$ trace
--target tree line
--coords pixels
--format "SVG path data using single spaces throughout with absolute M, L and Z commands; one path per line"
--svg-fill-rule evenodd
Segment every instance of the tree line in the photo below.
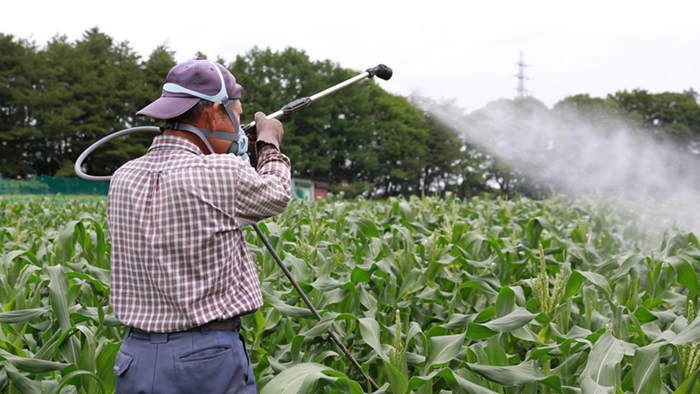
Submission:
M 281 119 L 286 127 L 282 151 L 292 159 L 292 174 L 330 181 L 333 191 L 342 191 L 349 195 L 387 196 L 452 191 L 462 198 L 495 190 L 511 194 L 538 195 L 547 185 L 534 187 L 531 178 L 469 137 L 464 128 L 494 128 L 494 122 L 484 122 L 491 116 L 488 108 L 507 108 L 516 116 L 526 117 L 543 111 L 563 118 L 576 113 L 595 123 L 613 125 L 617 122 L 630 122 L 652 138 L 669 141 L 682 147 L 692 147 L 700 134 L 700 110 L 695 92 L 652 94 L 643 90 L 618 92 L 605 98 L 592 98 L 587 95 L 567 97 L 550 110 L 533 98 L 493 102 L 484 109 L 465 114 L 451 103 L 404 97 L 385 92 L 371 80 L 355 84 L 313 103 L 309 108 Z M 54 37 L 44 47 L 0 32 L 0 171 L 5 178 L 24 179 L 44 174 L 59 177 L 74 176 L 74 164 L 79 155 L 97 140 L 122 129 L 144 125 L 159 125 L 157 120 L 134 115 L 138 110 L 159 96 L 167 72 L 176 64 L 174 51 L 165 46 L 159 46 L 144 59 L 125 42 L 117 42 L 95 27 L 85 32 L 81 39 L 69 43 L 65 36 Z M 362 71 L 343 68 L 330 60 L 312 61 L 304 51 L 290 48 L 278 52 L 255 47 L 231 60 L 216 58 L 235 75 L 244 90 L 242 123 L 249 123 L 257 111 L 272 113 L 296 98 L 310 96 L 356 75 Z M 113 141 L 92 154 L 84 164 L 86 173 L 97 175 L 110 174 L 123 163 L 145 153 L 154 136 L 147 133 L 135 133 Z M 449 119 L 436 115 L 441 112 L 454 114 Z M 192 56 L 206 58 L 205 54 L 197 53 Z

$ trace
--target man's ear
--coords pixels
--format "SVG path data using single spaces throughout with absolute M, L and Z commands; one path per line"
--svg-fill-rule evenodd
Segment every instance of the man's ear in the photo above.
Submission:
M 213 104 L 205 109 L 202 114 L 202 120 L 205 120 L 206 128 L 213 131 L 217 131 L 216 128 L 216 117 L 217 113 L 220 103 L 214 102 Z

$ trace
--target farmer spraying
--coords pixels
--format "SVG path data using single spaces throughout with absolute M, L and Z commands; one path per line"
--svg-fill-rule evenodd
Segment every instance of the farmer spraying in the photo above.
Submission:
M 169 72 L 160 98 L 137 113 L 166 121 L 161 127 L 141 126 L 118 131 L 94 143 L 79 156 L 74 166 L 77 176 L 88 181 L 112 181 L 108 198 L 108 223 L 112 245 L 111 306 L 117 318 L 129 328 L 115 361 L 116 393 L 207 392 L 257 392 L 253 373 L 240 330 L 240 316 L 258 310 L 263 304 L 256 271 L 241 229 L 250 224 L 316 320 L 322 318 L 268 241 L 256 222 L 283 212 L 291 197 L 290 160 L 278 151 L 284 131 L 277 117 L 298 112 L 321 98 L 367 78 L 391 79 L 392 68 L 381 64 L 311 96 L 297 99 L 268 115 L 257 113 L 253 122 L 240 127 L 242 88 L 222 65 L 199 59 L 177 65 Z M 128 162 L 112 176 L 93 176 L 82 172 L 83 161 L 100 146 L 124 135 L 142 131 L 161 132 L 144 157 Z M 380 389 L 329 326 L 326 333 L 375 391 Z M 247 161 L 248 135 L 252 136 L 258 161 L 257 171 Z
M 258 275 L 244 238 L 243 227 L 284 212 L 291 197 L 290 160 L 278 150 L 284 133 L 281 123 L 260 113 L 255 116 L 257 135 L 253 136 L 258 162 L 257 170 L 247 160 L 247 138 L 240 126 L 242 88 L 228 70 L 218 63 L 198 59 L 175 65 L 167 76 L 161 97 L 136 113 L 164 120 L 162 135 L 155 138 L 146 155 L 123 165 L 112 177 L 108 200 L 108 223 L 112 246 L 111 306 L 117 318 L 129 327 L 115 362 L 114 371 L 117 376 L 116 393 L 257 393 L 255 379 L 240 329 L 240 316 L 256 311 L 263 303 Z

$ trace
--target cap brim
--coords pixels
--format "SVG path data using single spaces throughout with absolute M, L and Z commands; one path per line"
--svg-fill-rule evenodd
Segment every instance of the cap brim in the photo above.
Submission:
M 195 97 L 161 97 L 136 113 L 138 115 L 144 115 L 163 120 L 174 118 L 181 115 L 193 107 L 200 99 Z

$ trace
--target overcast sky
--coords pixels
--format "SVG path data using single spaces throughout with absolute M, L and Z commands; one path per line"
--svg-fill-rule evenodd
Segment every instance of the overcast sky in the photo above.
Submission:
M 379 84 L 388 91 L 406 96 L 415 93 L 438 100 L 453 100 L 467 112 L 481 108 L 491 101 L 516 96 L 519 55 L 523 52 L 525 62 L 526 90 L 549 107 L 564 97 L 585 92 L 597 98 L 620 90 L 645 89 L 654 93 L 667 91 L 680 92 L 691 87 L 700 92 L 700 0 L 575 1 L 393 1 L 226 1 L 204 2 L 128 0 L 108 2 L 74 0 L 50 1 L 4 1 L 0 14 L 0 32 L 33 40 L 41 47 L 57 34 L 66 36 L 72 42 L 81 38 L 85 30 L 96 27 L 118 42 L 128 41 L 131 47 L 145 59 L 158 45 L 167 44 L 179 61 L 189 60 L 199 50 L 211 58 L 219 56 L 230 60 L 256 46 L 280 51 L 289 46 L 306 51 L 313 61 L 327 59 L 358 71 L 383 63 L 394 69 L 394 78 Z

